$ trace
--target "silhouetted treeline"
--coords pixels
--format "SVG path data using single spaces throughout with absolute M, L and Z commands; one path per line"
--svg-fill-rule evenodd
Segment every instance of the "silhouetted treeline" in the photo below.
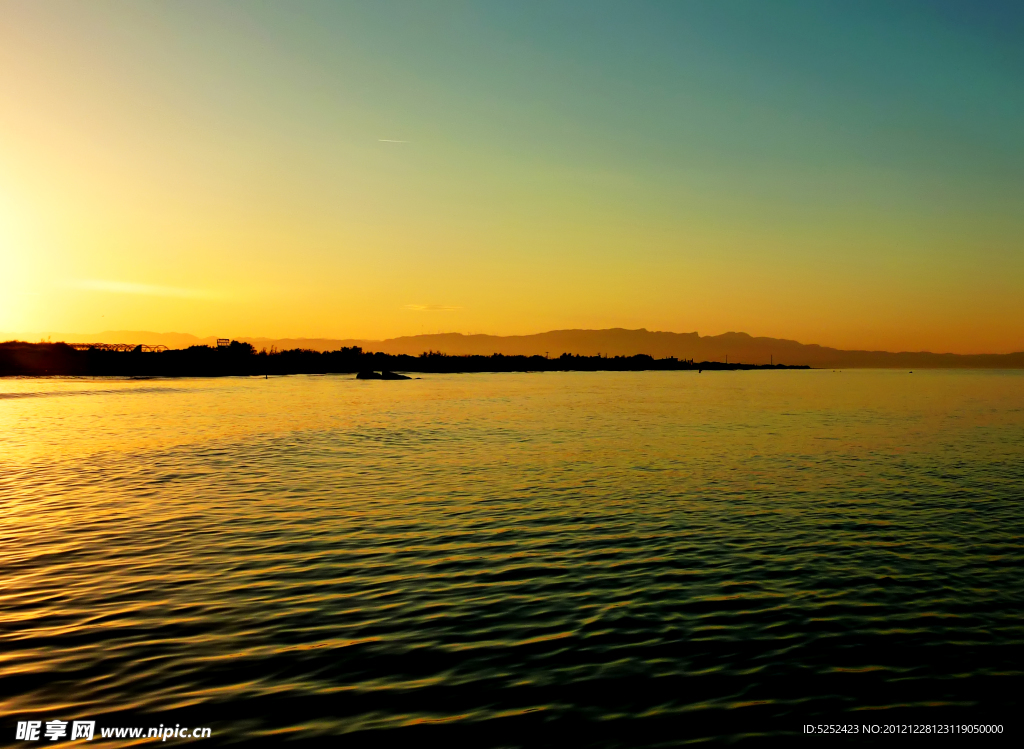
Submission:
M 256 351 L 251 344 L 232 341 L 230 345 L 221 347 L 197 346 L 179 350 L 143 351 L 141 346 L 132 351 L 115 351 L 92 348 L 83 351 L 63 343 L 36 343 L 14 342 L 0 343 L 0 375 L 155 376 L 204 376 L 350 373 L 385 370 L 426 373 L 542 371 L 600 371 L 777 369 L 806 368 L 781 365 L 748 365 L 740 363 L 700 362 L 670 358 L 656 359 L 647 355 L 606 357 L 563 354 L 556 358 L 537 356 L 451 356 L 435 352 L 426 352 L 418 356 L 371 353 L 355 347 L 326 352 L 298 349 L 282 351 Z

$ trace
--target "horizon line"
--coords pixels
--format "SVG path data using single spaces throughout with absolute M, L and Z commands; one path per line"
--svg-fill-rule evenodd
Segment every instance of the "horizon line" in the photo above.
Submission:
M 237 335 L 231 336 L 209 335 L 204 336 L 173 331 L 161 332 L 149 330 L 114 329 L 91 333 L 72 333 L 48 331 L 30 333 L 0 332 L 0 342 L 22 341 L 28 343 L 78 343 L 82 342 L 115 343 L 119 341 L 101 341 L 99 337 L 112 334 L 165 336 L 177 336 L 193 338 L 198 342 L 227 338 L 240 341 L 308 341 L 368 343 L 385 343 L 398 340 L 444 336 L 477 337 L 504 339 L 527 338 L 560 333 L 602 333 L 619 332 L 677 336 L 696 336 L 698 340 L 712 339 L 732 335 L 748 338 L 752 342 L 762 341 L 818 348 L 850 353 L 895 354 L 925 354 L 939 356 L 1007 356 L 1024 353 L 1024 347 L 1004 352 L 989 351 L 966 353 L 952 351 L 912 350 L 895 350 L 875 348 L 841 348 L 837 346 L 804 342 L 796 339 L 752 334 L 734 330 L 716 334 L 701 335 L 698 331 L 681 332 L 638 328 L 611 327 L 607 328 L 558 328 L 532 333 L 508 334 L 445 332 L 406 334 L 382 338 L 304 335 L 298 336 Z M 59 340 L 62 336 L 66 338 L 98 338 L 94 341 L 71 341 Z

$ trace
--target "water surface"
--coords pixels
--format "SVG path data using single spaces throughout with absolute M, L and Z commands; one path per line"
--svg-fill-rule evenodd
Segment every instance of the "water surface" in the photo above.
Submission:
M 171 380 L 0 379 L 0 707 L 6 732 L 16 719 L 91 718 L 105 725 L 208 724 L 219 741 L 311 739 L 342 735 L 348 745 L 442 740 L 471 746 L 648 746 L 790 734 L 805 723 L 988 720 L 1012 726 L 1024 681 L 1024 373 L 1020 372 L 775 371 L 428 375 L 408 382 L 357 381 L 348 376 Z

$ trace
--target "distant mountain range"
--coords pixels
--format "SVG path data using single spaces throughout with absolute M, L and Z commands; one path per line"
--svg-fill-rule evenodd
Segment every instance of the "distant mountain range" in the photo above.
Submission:
M 322 351 L 358 346 L 367 351 L 416 355 L 426 351 L 438 351 L 453 355 L 489 355 L 493 353 L 512 355 L 547 355 L 556 357 L 563 353 L 616 356 L 647 354 L 657 358 L 672 357 L 702 361 L 724 361 L 755 364 L 776 363 L 827 368 L 879 367 L 888 368 L 1024 368 L 1024 353 L 963 355 L 946 353 L 843 350 L 784 339 L 767 338 L 732 332 L 714 336 L 701 336 L 696 333 L 679 333 L 614 328 L 599 330 L 560 330 L 520 336 L 467 335 L 452 333 L 406 336 L 381 340 L 305 338 L 275 339 L 243 336 L 237 339 L 252 344 L 258 349 L 275 347 L 279 350 L 302 348 Z M 138 331 L 107 331 L 99 334 L 52 336 L 53 340 L 64 340 L 70 343 L 94 342 L 163 345 L 173 348 L 183 348 L 193 345 L 216 345 L 216 337 L 202 338 L 187 334 Z

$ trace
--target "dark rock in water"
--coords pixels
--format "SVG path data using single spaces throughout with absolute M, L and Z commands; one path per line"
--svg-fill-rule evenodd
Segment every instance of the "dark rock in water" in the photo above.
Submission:
M 373 371 L 360 371 L 357 375 L 356 379 L 371 379 L 394 380 L 407 380 L 412 378 L 386 370 L 380 373 Z

